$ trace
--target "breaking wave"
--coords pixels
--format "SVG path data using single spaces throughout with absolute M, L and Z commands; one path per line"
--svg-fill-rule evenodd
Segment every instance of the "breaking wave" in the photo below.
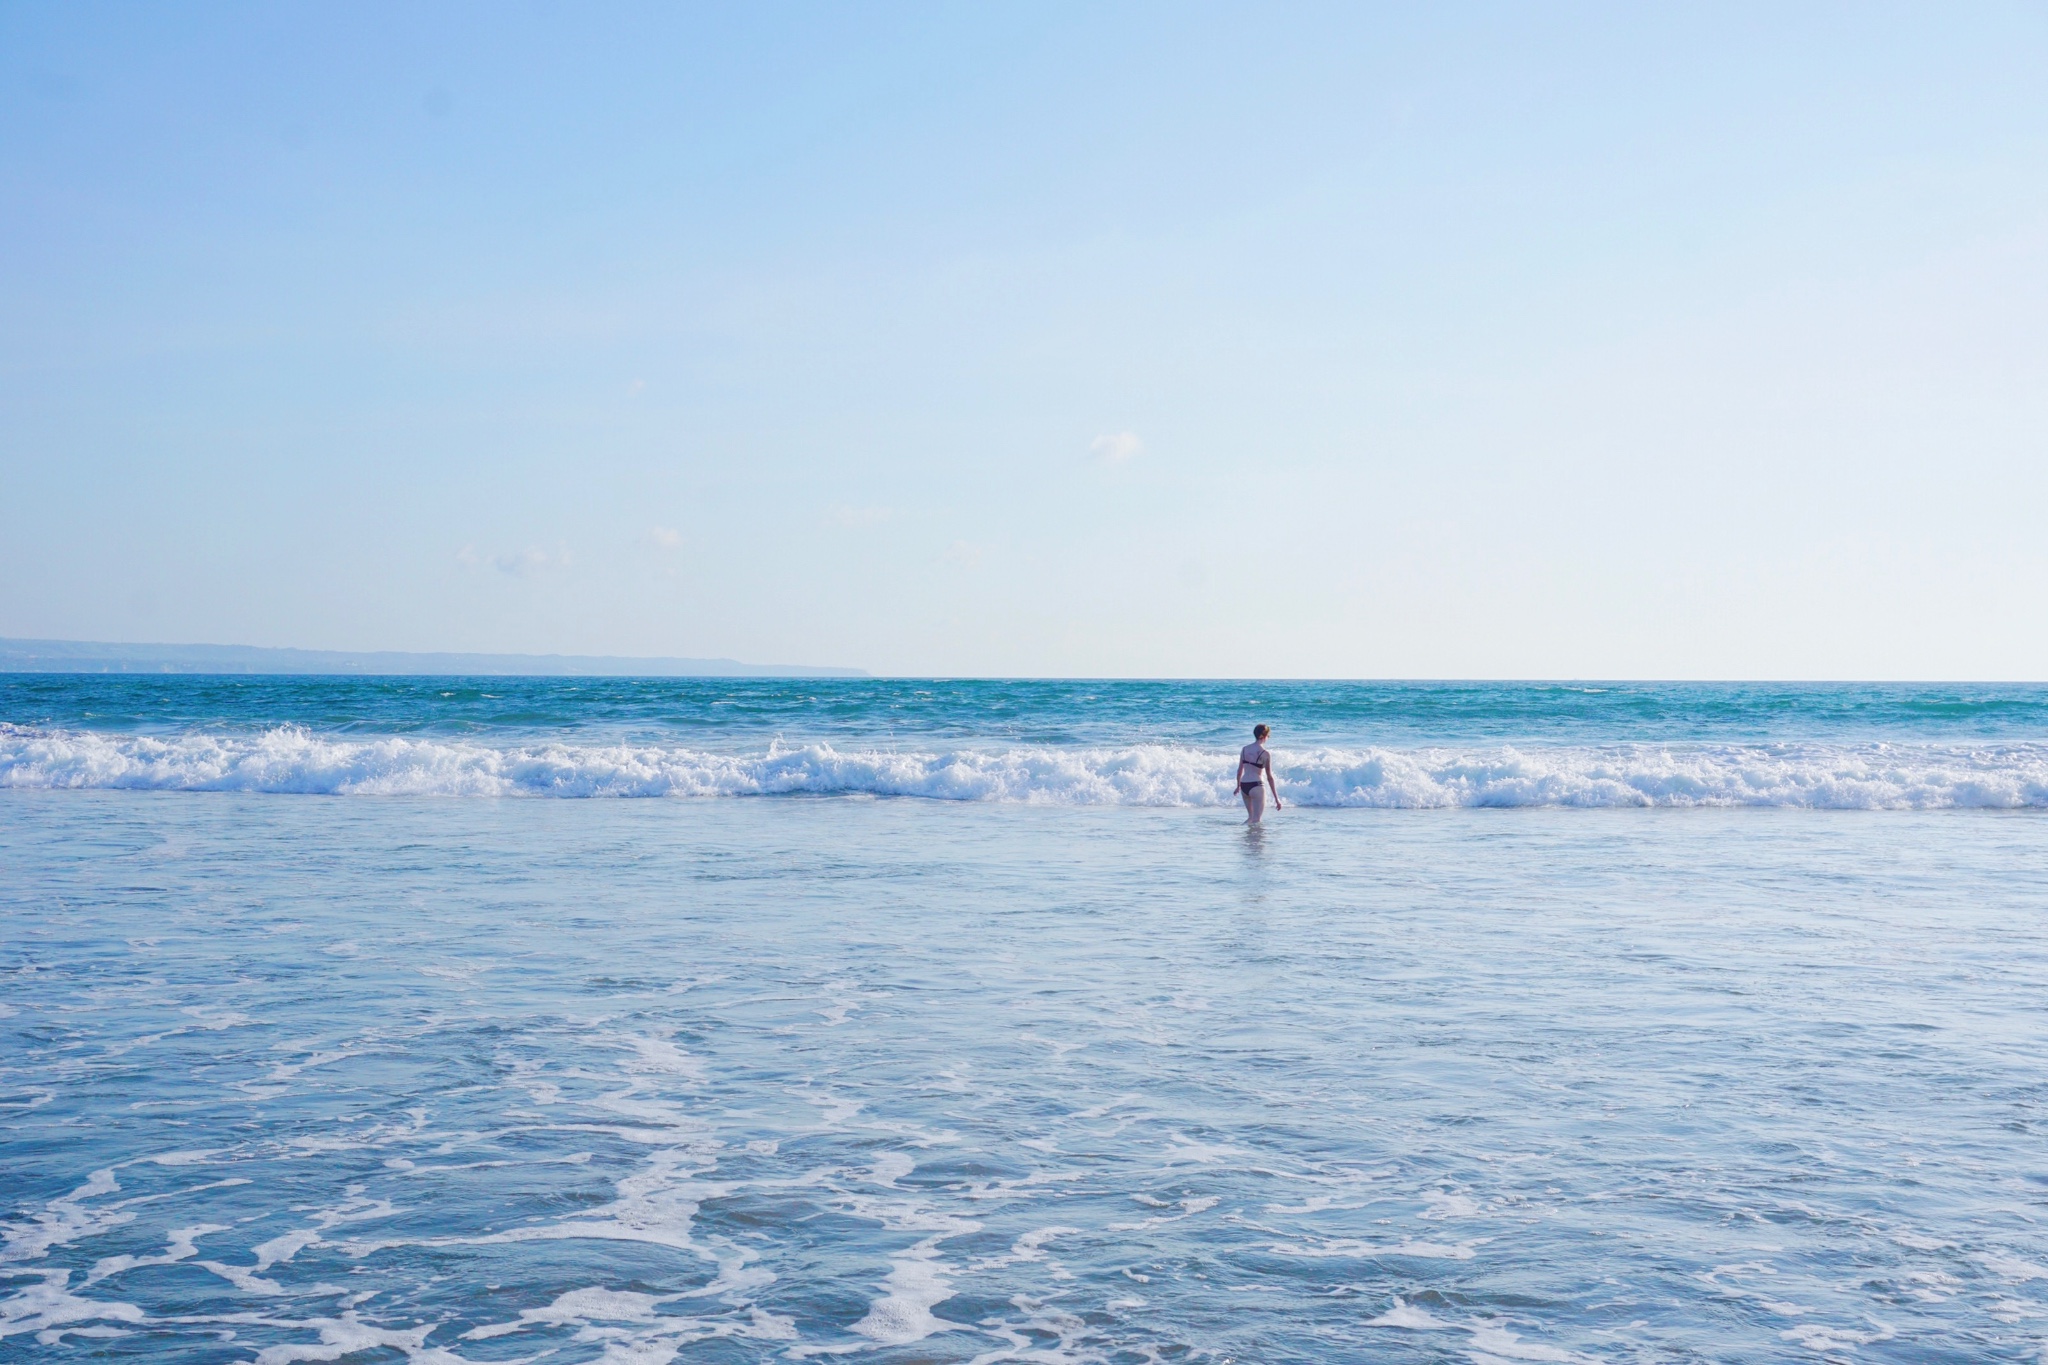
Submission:
M 965 801 L 1169 807 L 1225 806 L 1232 800 L 1233 753 L 1170 745 L 1095 747 L 1028 746 L 844 751 L 823 743 L 735 753 L 653 744 L 501 746 L 409 738 L 337 739 L 286 726 L 259 733 L 197 733 L 165 738 L 0 725 L 0 788 L 105 789 L 412 796 L 693 797 L 856 794 Z M 1402 808 L 1503 807 L 1781 807 L 1859 809 L 2048 808 L 2048 742 L 1971 746 L 1871 744 L 1697 745 L 1294 750 L 1280 754 L 1282 797 L 1302 806 Z

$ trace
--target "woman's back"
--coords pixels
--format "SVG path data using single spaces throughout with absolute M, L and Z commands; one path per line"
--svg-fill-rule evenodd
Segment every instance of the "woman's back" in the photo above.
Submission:
M 1259 782 L 1264 771 L 1270 764 L 1270 755 L 1261 742 L 1255 741 L 1241 750 L 1237 781 L 1241 784 Z

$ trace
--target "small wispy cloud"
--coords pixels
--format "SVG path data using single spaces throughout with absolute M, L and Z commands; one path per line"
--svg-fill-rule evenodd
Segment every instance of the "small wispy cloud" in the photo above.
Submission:
M 1144 452 L 1144 443 L 1135 432 L 1125 431 L 1098 435 L 1091 444 L 1091 452 L 1098 461 L 1112 465 L 1124 463 Z
M 941 555 L 942 561 L 969 569 L 979 568 L 984 550 L 982 546 L 963 540 L 956 540 Z
M 560 546 L 554 552 L 534 545 L 521 550 L 483 556 L 472 543 L 463 547 L 456 555 L 457 562 L 467 567 L 488 564 L 502 573 L 517 577 L 525 577 L 556 569 L 567 568 L 574 560 L 567 546 Z
M 513 576 L 524 577 L 558 568 L 567 568 L 573 559 L 565 546 L 551 553 L 543 548 L 529 546 L 519 551 L 494 556 L 492 563 L 499 571 Z
M 655 546 L 666 549 L 675 549 L 682 545 L 682 535 L 677 529 L 661 526 L 654 526 L 647 532 L 647 539 Z
M 830 519 L 839 526 L 852 528 L 876 525 L 889 520 L 895 516 L 895 509 L 887 507 L 838 505 L 832 508 L 829 513 Z

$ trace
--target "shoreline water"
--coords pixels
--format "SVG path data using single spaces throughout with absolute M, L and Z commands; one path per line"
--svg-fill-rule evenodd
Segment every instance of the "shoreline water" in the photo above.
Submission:
M 355 679 L 0 680 L 0 1170 L 0 1348 L 283 1364 L 375 1348 L 426 1365 L 698 1358 L 1127 1365 L 1203 1355 L 1276 1362 L 1834 1357 L 2034 1361 L 2048 1342 L 2048 1245 L 2035 1156 L 2048 1122 L 2048 823 L 2034 818 L 2048 761 L 2048 689 L 1644 688 L 1623 695 L 1481 685 L 977 684 Z M 1238 729 L 1270 716 L 1287 809 L 1251 830 L 1228 800 Z
M 91 791 L 2 797 L 0 1157 L 14 1178 L 0 1246 L 0 1334 L 51 1353 L 119 1349 L 167 1360 L 302 1360 L 351 1342 L 422 1360 L 787 1359 L 1134 1361 L 1203 1352 L 1266 1361 L 1681 1358 L 2034 1359 L 2048 1302 L 2035 1156 L 2042 1123 L 2048 824 L 1955 813 L 1700 811 L 1620 818 L 1454 811 L 1370 820 L 1311 810 L 1249 835 L 1225 811 L 889 801 L 328 801 Z

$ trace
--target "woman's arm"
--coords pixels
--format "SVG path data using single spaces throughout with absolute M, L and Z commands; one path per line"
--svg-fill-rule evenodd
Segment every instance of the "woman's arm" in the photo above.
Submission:
M 1266 763 L 1264 764 L 1266 781 L 1273 798 L 1274 806 L 1276 810 L 1283 808 L 1278 793 L 1270 753 L 1268 753 Z

